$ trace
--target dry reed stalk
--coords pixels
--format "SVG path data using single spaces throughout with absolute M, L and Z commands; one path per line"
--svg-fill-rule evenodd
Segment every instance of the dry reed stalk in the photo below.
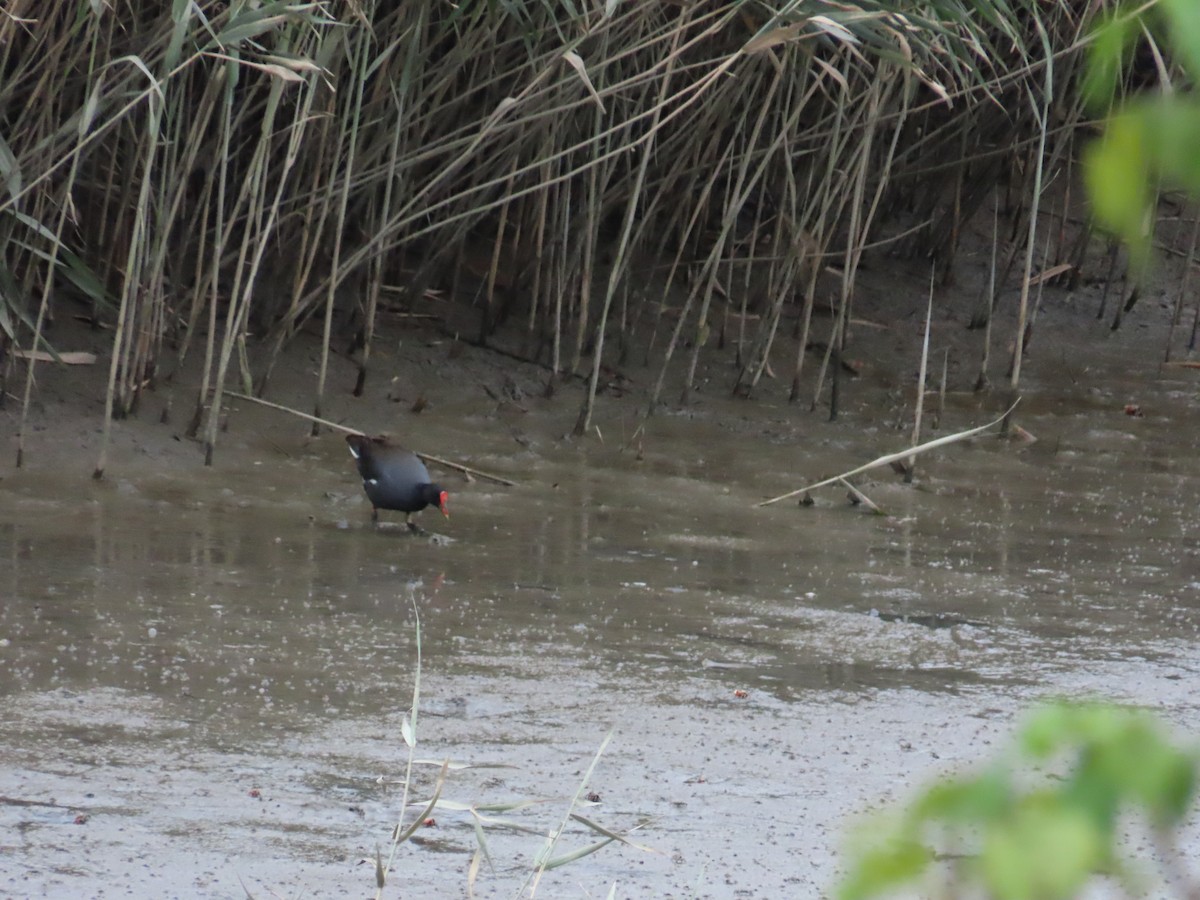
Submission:
M 314 424 L 347 434 L 366 436 L 366 433 L 330 420 L 306 413 L 284 405 L 265 400 L 252 394 L 226 390 L 227 395 L 292 415 Z M 517 486 L 517 483 L 507 478 L 437 456 L 422 452 L 416 452 L 418 456 L 425 461 L 472 476 L 495 482 L 507 486 Z
M 790 162 L 795 156 L 794 146 L 801 140 L 799 125 L 800 116 L 821 85 L 821 80 L 815 78 L 801 85 L 788 85 L 789 90 L 805 88 L 798 102 L 791 96 L 784 106 L 791 111 L 779 127 L 777 138 L 766 151 L 779 160 L 783 183 L 783 194 L 786 198 L 786 210 L 776 210 L 773 226 L 773 246 L 769 265 L 767 294 L 771 299 L 768 313 L 762 317 L 750 358 L 743 365 L 740 354 L 747 309 L 743 298 L 742 318 L 739 324 L 739 354 L 734 364 L 743 366 L 734 387 L 734 392 L 749 395 L 766 369 L 786 301 L 792 298 L 796 279 L 803 270 L 807 259 L 811 267 L 817 265 L 803 227 L 824 208 L 822 203 L 809 202 L 802 210 L 793 167 Z M 799 368 L 793 375 L 793 391 L 798 380 Z M 814 169 L 809 168 L 809 184 L 811 188 Z M 747 269 L 747 287 L 751 275 Z
M 836 340 L 831 340 L 831 353 L 832 365 L 829 422 L 835 421 L 839 414 L 842 377 L 841 363 L 844 357 L 860 251 L 863 242 L 865 194 L 871 160 L 872 144 L 876 129 L 882 82 L 876 79 L 868 89 L 868 102 L 861 118 L 855 122 L 855 129 L 862 127 L 862 142 L 854 151 L 852 190 L 850 202 L 849 234 L 845 242 L 837 313 Z
M 92 478 L 99 479 L 103 477 L 107 463 L 107 453 L 118 390 L 123 393 L 121 415 L 128 413 L 129 400 L 128 395 L 130 373 L 129 356 L 131 345 L 138 337 L 135 324 L 139 310 L 139 279 L 143 258 L 143 244 L 148 240 L 144 230 L 150 218 L 149 202 L 162 110 L 159 94 L 154 94 L 147 99 L 147 124 L 142 136 L 143 158 L 137 204 L 125 265 L 125 275 L 105 396 L 105 408 L 100 451 Z
M 1163 359 L 1164 363 L 1170 362 L 1174 336 L 1177 328 L 1181 320 L 1184 300 L 1188 294 L 1193 268 L 1196 258 L 1198 241 L 1200 243 L 1200 210 L 1197 210 L 1193 217 L 1191 230 L 1177 294 L 1173 307 L 1172 316 L 1165 343 Z
M 52 232 L 51 246 L 47 262 L 45 279 L 32 334 L 31 354 L 28 359 L 25 385 L 23 390 L 21 412 L 17 430 L 17 445 L 15 465 L 18 469 L 23 465 L 25 435 L 37 360 L 43 338 L 43 330 L 50 308 L 50 301 L 67 223 L 67 217 L 71 204 L 63 201 L 59 206 L 59 216 L 57 226 Z M 78 177 L 80 160 L 77 155 L 72 160 L 64 187 L 65 196 L 69 198 Z M 95 61 L 95 48 L 89 58 Z
M 832 139 L 837 151 L 826 156 L 826 176 L 824 187 L 829 205 L 820 210 L 823 224 L 828 212 L 836 208 L 833 220 L 839 220 L 850 201 L 846 189 L 850 160 L 843 159 L 856 132 L 853 121 L 847 126 L 845 94 L 847 88 L 844 83 L 838 82 L 842 91 L 835 105 Z M 844 303 L 839 302 L 835 310 L 828 344 L 819 369 L 814 387 L 810 410 L 816 411 L 828 372 L 830 360 L 842 335 Z M 831 400 L 831 410 L 836 409 L 836 404 Z M 843 272 L 841 286 L 846 284 Z M 843 162 L 847 163 L 846 167 L 839 166 Z
M 709 336 L 708 312 L 718 279 L 720 257 L 730 242 L 738 217 L 746 202 L 752 188 L 758 184 L 770 155 L 764 154 L 761 162 L 751 170 L 754 156 L 747 152 L 738 160 L 729 198 L 722 218 L 721 229 L 707 262 L 707 276 L 701 299 L 693 345 L 680 399 L 681 405 L 687 405 L 693 388 L 700 353 L 706 344 Z M 782 83 L 782 72 L 776 70 L 768 85 L 759 113 L 746 140 L 749 147 L 755 147 L 772 110 L 772 101 Z
M 670 362 L 694 301 L 701 289 L 702 283 L 707 283 L 702 270 L 701 274 L 694 278 L 690 289 L 672 331 L 663 355 L 663 359 L 656 382 L 649 399 L 644 416 L 649 417 L 657 407 Z M 691 232 L 700 218 L 702 207 L 708 200 L 716 181 L 716 174 L 722 166 L 718 165 L 714 169 L 714 173 L 706 181 L 686 227 L 685 234 Z M 685 249 L 685 244 L 681 241 L 667 280 L 668 286 L 673 282 L 674 272 L 680 265 Z M 662 320 L 667 298 L 665 289 L 660 298 L 658 319 Z M 728 158 L 729 150 L 722 161 Z M 706 265 L 711 261 L 711 256 Z
M 971 437 L 1001 425 L 1008 420 L 1019 402 L 1019 399 L 1000 417 L 982 426 L 938 438 L 915 447 L 911 447 L 878 458 L 866 464 L 755 504 L 756 508 L 774 504 L 811 491 L 831 483 L 843 481 L 863 472 L 909 459 L 921 454 Z
M 574 237 L 580 244 L 577 299 L 575 338 L 568 372 L 573 376 L 577 373 L 582 361 L 585 337 L 588 329 L 591 304 L 591 294 L 594 271 L 594 251 L 598 237 L 600 194 L 600 166 L 591 166 L 587 172 L 583 188 L 584 198 L 582 232 Z M 597 110 L 593 113 L 597 118 L 597 131 L 601 112 Z M 596 155 L 601 156 L 598 137 L 597 138 Z
M 863 492 L 844 479 L 839 479 L 839 481 L 847 490 L 849 499 L 856 505 L 864 505 L 875 515 L 885 516 L 887 514 Z
M 914 447 L 919 444 L 920 440 L 926 388 L 932 324 L 934 291 L 937 273 L 937 265 L 935 260 L 931 266 L 927 306 L 917 382 L 916 403 L 914 417 L 914 423 L 911 441 Z M 915 472 L 916 455 L 912 455 L 905 461 L 905 483 L 911 483 Z
M 352 39 L 349 54 L 349 68 L 354 74 L 353 107 L 344 121 L 338 144 L 346 147 L 343 166 L 344 176 L 336 196 L 335 230 L 332 251 L 331 269 L 333 274 L 326 280 L 321 353 L 314 406 L 314 416 L 320 417 L 326 382 L 333 325 L 336 290 L 340 283 L 341 261 L 355 167 L 358 162 L 358 148 L 362 124 L 364 93 L 371 61 L 370 52 L 370 35 L 359 30 Z M 318 426 L 314 421 L 313 436 L 318 434 Z M 335 189 L 332 181 L 329 188 Z
M 1046 31 L 1040 20 L 1036 16 L 1034 20 L 1044 51 L 1044 79 L 1042 101 L 1040 112 L 1031 88 L 1028 92 L 1029 104 L 1037 119 L 1039 139 L 1031 195 L 1028 231 L 1012 363 L 1010 382 L 1010 391 L 1014 396 L 1018 392 L 1028 315 L 1030 279 L 1032 272 L 1037 224 L 1037 215 L 1043 187 L 1043 167 L 1050 112 L 1054 87 L 1054 59 Z
M 408 112 L 411 108 L 410 97 L 414 80 L 417 54 L 406 54 L 404 65 L 394 83 L 389 85 L 388 99 L 394 104 L 396 126 L 392 130 L 388 150 L 383 195 L 373 217 L 378 223 L 386 222 L 391 216 L 400 170 L 399 160 L 402 140 L 405 130 L 397 126 L 408 118 Z M 362 327 L 361 351 L 358 376 L 352 392 L 353 396 L 363 396 L 374 338 L 379 299 L 384 276 L 384 255 L 380 254 L 371 260 L 368 296 Z M 418 19 L 411 40 L 415 41 L 423 29 L 425 10 L 418 11 Z M 380 79 L 377 90 L 382 93 L 384 81 Z
M 805 355 L 807 350 L 818 280 L 824 268 L 824 256 L 827 249 L 830 234 L 827 224 L 827 217 L 833 202 L 832 192 L 828 188 L 828 180 L 823 179 L 824 188 L 819 202 L 809 204 L 805 213 L 811 216 L 809 220 L 811 230 L 803 234 L 807 244 L 808 278 L 804 294 L 803 308 L 798 319 L 795 336 L 797 341 L 796 359 L 788 402 L 793 404 L 799 401 L 801 377 Z M 809 166 L 805 195 L 810 197 L 813 193 L 816 169 Z
M 948 387 L 948 367 L 949 347 L 943 350 L 943 362 L 940 381 L 939 380 L 938 402 L 937 411 L 931 426 L 931 430 L 938 430 L 945 413 L 945 404 Z
M 377 288 L 409 258 L 423 259 L 411 299 L 471 235 L 503 233 L 536 245 L 527 333 L 554 340 L 554 372 L 578 365 L 601 320 L 609 323 L 618 289 L 622 340 L 642 326 L 661 364 L 654 402 L 671 366 L 682 369 L 684 393 L 692 390 L 703 338 L 740 308 L 734 353 L 743 385 L 755 385 L 791 299 L 786 285 L 803 272 L 794 236 L 813 234 L 818 252 L 843 258 L 841 317 L 851 316 L 857 263 L 882 212 L 906 195 L 924 221 L 941 200 L 938 172 L 951 192 L 946 250 L 981 196 L 964 187 L 966 166 L 990 166 L 1031 146 L 1029 121 L 1010 122 L 1005 113 L 1021 85 L 1035 79 L 1053 42 L 1057 83 L 1069 80 L 1082 46 L 1082 19 L 1068 2 L 997 10 L 983 26 L 949 0 L 939 17 L 906 4 L 904 29 L 885 16 L 862 20 L 836 9 L 818 21 L 789 9 L 761 21 L 735 1 L 664 17 L 654 6 L 623 4 L 583 16 L 544 3 L 523 8 L 521 21 L 484 4 L 462 9 L 421 4 L 273 4 L 270 18 L 256 6 L 203 0 L 169 7 L 133 0 L 114 7 L 45 3 L 37 27 L 11 32 L 0 99 L 6 118 L 0 142 L 11 151 L 0 208 L 10 256 L 0 264 L 28 286 L 44 287 L 49 260 L 20 243 L 35 227 L 13 219 L 17 202 L 33 221 L 54 223 L 71 274 L 100 272 L 110 294 L 125 299 L 114 338 L 113 416 L 132 412 L 174 332 L 182 327 L 182 357 L 205 330 L 206 356 L 196 413 L 214 422 L 225 378 L 244 381 L 256 366 L 261 393 L 283 346 L 315 315 L 325 313 L 316 408 L 326 390 L 332 325 L 357 279 L 368 285 L 357 389 L 365 382 L 379 311 Z M 602 230 L 635 192 L 640 211 L 602 303 L 592 296 Z M 673 257 L 662 294 L 629 290 L 634 262 Z M 698 274 L 664 355 L 657 340 L 682 273 L 694 265 Z M 1067 153 L 1073 106 L 1054 129 L 1042 116 L 1039 152 Z M 273 265 L 291 270 L 291 295 L 281 307 L 257 285 Z M 810 267 L 792 393 L 797 393 L 819 264 Z M 78 232 L 58 216 L 55 196 L 77 204 L 98 227 Z M 289 161 L 290 129 L 263 140 L 260 123 L 275 115 L 305 136 Z M 274 81 L 308 81 L 272 111 Z M 86 289 L 96 319 L 107 315 L 104 287 Z M 686 333 L 696 338 L 684 366 L 671 356 Z M 748 316 L 762 284 L 767 290 L 755 331 Z M 251 327 L 267 331 L 263 350 L 246 341 Z M 4 308 L 34 315 L 33 304 L 5 299 Z M 288 184 L 273 213 L 272 185 Z M 63 192 L 75 165 L 79 192 Z M 851 335 L 835 325 L 839 353 Z
M 975 392 L 981 392 L 989 389 L 990 385 L 987 372 L 990 358 L 992 331 L 995 314 L 997 289 L 996 279 L 999 236 L 999 211 L 1000 199 L 997 191 L 993 205 L 993 228 L 987 289 L 988 299 L 983 342 L 979 370 L 974 387 Z
M 500 214 L 492 247 L 490 262 L 487 269 L 484 295 L 480 317 L 478 344 L 485 347 L 494 327 L 497 302 L 495 297 L 497 281 L 502 264 L 505 249 L 511 249 L 519 256 L 519 240 L 510 239 L 508 233 L 511 202 L 504 202 L 500 208 Z M 505 194 L 511 197 L 517 160 L 514 155 L 510 168 L 510 173 Z
M 600 316 L 595 333 L 592 366 L 585 401 L 581 408 L 574 430 L 575 436 L 581 436 L 589 430 L 599 381 L 607 322 L 615 293 L 625 274 L 626 257 L 640 201 L 643 196 L 646 176 L 653 155 L 654 141 L 648 141 L 642 147 L 638 170 L 630 190 L 614 259 L 610 270 Z M 663 109 L 669 90 L 674 70 L 675 52 L 670 55 L 671 63 L 667 66 L 662 76 L 655 111 L 659 112 Z M 652 120 L 651 133 L 656 133 L 657 116 Z
M 525 354 L 536 359 L 538 355 L 536 350 L 534 337 L 538 323 L 539 310 L 550 305 L 544 296 L 549 282 L 544 271 L 543 260 L 547 257 L 546 249 L 548 212 L 550 199 L 555 189 L 549 188 L 538 193 L 535 198 L 533 252 L 534 260 L 525 335 Z M 548 163 L 540 169 L 541 178 L 545 181 L 551 169 Z

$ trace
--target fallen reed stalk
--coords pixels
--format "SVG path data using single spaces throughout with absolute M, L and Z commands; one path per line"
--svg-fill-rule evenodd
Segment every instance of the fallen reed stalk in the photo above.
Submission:
M 248 394 L 227 390 L 226 395 L 254 403 L 292 415 L 313 423 L 317 426 L 324 426 L 343 433 L 369 437 L 365 432 L 289 407 L 271 402 Z M 517 486 L 517 483 L 509 479 L 430 454 L 414 451 L 422 459 L 448 469 L 508 486 Z
M 756 507 L 764 507 L 807 492 L 834 482 L 839 482 L 868 470 L 904 460 L 940 447 L 960 441 L 981 433 L 1006 421 L 1018 404 L 1019 398 L 1002 416 L 982 426 L 936 439 L 920 445 L 880 457 L 864 465 L 755 504 Z

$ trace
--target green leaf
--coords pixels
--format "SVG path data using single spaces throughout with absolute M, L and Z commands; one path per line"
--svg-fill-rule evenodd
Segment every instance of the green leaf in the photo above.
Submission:
M 175 68 L 179 63 L 182 53 L 182 49 L 190 24 L 194 7 L 191 0 L 173 0 L 171 16 L 173 24 L 172 34 L 165 53 L 163 66 L 164 74 Z
M 1196 151 L 1200 137 L 1200 105 L 1190 98 L 1164 98 L 1137 105 L 1136 110 L 1141 117 L 1140 122 L 1146 133 L 1146 141 L 1152 149 L 1151 170 L 1162 177 L 1166 187 L 1181 187 L 1193 194 L 1200 194 L 1200 156 Z
M 925 835 L 947 838 L 951 852 L 982 850 L 952 867 L 949 896 L 985 896 L 999 900 L 1053 900 L 1077 897 L 1094 875 L 1120 872 L 1116 840 L 1128 812 L 1143 812 L 1157 830 L 1170 829 L 1193 814 L 1200 753 L 1175 747 L 1163 725 L 1143 711 L 1105 704 L 1058 703 L 1031 714 L 1019 733 L 1017 745 L 1022 760 L 991 766 L 978 776 L 953 779 L 929 788 L 891 823 L 878 822 L 854 857 L 837 896 L 850 900 L 886 894 L 921 876 L 933 855 L 917 842 Z M 1031 780 L 1028 761 L 1062 775 Z
M 217 37 L 218 43 L 227 48 L 255 38 L 276 28 L 287 21 L 304 19 L 319 23 L 329 23 L 324 17 L 322 5 L 318 3 L 299 3 L 286 0 L 278 0 L 255 9 L 244 10 L 235 15 Z
M 1149 257 L 1150 241 L 1146 221 L 1151 202 L 1148 174 L 1150 164 L 1140 115 L 1127 113 L 1111 119 L 1103 136 L 1086 147 L 1083 156 L 1084 176 L 1098 223 L 1127 243 L 1137 268 L 1143 268 Z
M 1182 57 L 1181 61 L 1194 80 L 1200 72 L 1200 4 L 1193 0 L 1162 0 L 1159 7 L 1160 13 L 1167 18 L 1167 28 L 1173 49 Z
M 596 852 L 614 841 L 611 837 L 549 859 L 542 864 L 542 868 L 549 870 L 557 868 Z
M 494 873 L 495 868 L 492 856 L 486 840 L 486 836 L 482 824 L 477 820 L 473 820 L 473 826 L 478 849 L 488 864 L 490 870 Z
M 1103 114 L 1108 112 L 1123 72 L 1130 57 L 1138 31 L 1137 21 L 1129 17 L 1116 16 L 1104 19 L 1092 33 L 1092 42 L 1088 51 L 1084 78 L 1081 87 L 1082 94 L 1089 108 L 1096 114 Z
M 416 742 L 416 738 L 414 732 L 412 723 L 407 713 L 402 720 L 401 725 L 401 734 L 405 743 L 409 748 L 413 748 Z
M 592 820 L 577 813 L 571 813 L 571 819 L 600 834 L 605 836 L 611 840 L 615 840 L 628 846 L 646 852 L 654 852 L 650 847 L 638 844 L 630 840 L 624 835 L 614 831 Z M 635 826 L 634 830 L 642 826 Z
M 80 138 L 85 137 L 90 130 L 98 110 L 103 93 L 105 71 L 101 70 L 98 75 L 96 82 L 89 93 L 80 117 L 78 132 Z
M 925 871 L 932 859 L 932 854 L 929 849 L 912 838 L 897 834 L 858 854 L 854 865 L 843 880 L 836 895 L 841 900 L 862 900 L 911 882 L 920 877 Z
M 7 265 L 0 265 L 0 331 L 4 332 L 10 340 L 16 338 L 13 315 L 31 332 L 35 331 L 35 323 L 26 311 L 27 299 L 24 291 L 13 277 Z M 41 339 L 42 344 L 57 360 L 57 352 L 46 342 L 44 334 Z
M 257 13 L 246 16 L 239 16 L 218 34 L 218 41 L 222 46 L 227 48 L 232 47 L 259 36 L 274 29 L 287 21 L 289 17 L 285 15 L 263 16 Z
M 23 185 L 23 181 L 20 167 L 9 145 L 2 135 L 0 135 L 0 177 L 5 183 L 14 204 L 19 200 Z
M 920 821 L 946 821 L 958 823 L 984 821 L 1001 815 L 1012 807 L 1014 790 L 1008 773 L 998 768 L 993 769 L 974 779 L 943 782 L 929 789 L 923 797 L 918 800 L 914 808 L 914 815 Z
M 1055 900 L 1073 897 L 1106 859 L 1106 839 L 1093 826 L 1089 819 L 1072 809 L 1064 809 L 1043 797 L 1035 797 L 1012 819 L 988 830 L 980 863 L 987 884 L 999 900 Z

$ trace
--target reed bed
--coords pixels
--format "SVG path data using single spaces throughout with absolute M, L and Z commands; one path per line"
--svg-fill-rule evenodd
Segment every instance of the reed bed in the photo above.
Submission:
M 999 266 L 1023 265 L 1022 323 L 1045 218 L 1042 192 L 1070 167 L 1084 114 L 1074 92 L 1090 15 L 1106 3 L 969 0 L 756 3 L 338 2 L 12 0 L 0 15 L 0 235 L 0 341 L 37 352 L 56 318 L 76 314 L 112 329 L 104 424 L 135 412 L 145 389 L 191 354 L 204 355 L 189 425 L 212 459 L 226 389 L 263 395 L 282 349 L 307 325 L 320 329 L 322 357 L 313 392 L 313 415 L 320 419 L 333 341 L 352 333 L 358 382 L 337 388 L 364 391 L 385 296 L 413 306 L 431 288 L 475 290 L 473 340 L 486 345 L 504 328 L 521 355 L 547 366 L 549 383 L 574 374 L 589 379 L 576 430 L 587 431 L 602 365 L 640 348 L 655 369 L 647 414 L 674 384 L 685 404 L 694 390 L 699 353 L 714 342 L 733 356 L 735 393 L 753 395 L 781 332 L 798 338 L 790 398 L 838 409 L 838 377 L 861 257 L 870 246 L 930 258 L 947 278 L 962 230 L 1000 183 L 1007 189 L 1013 236 Z M 820 322 L 827 351 L 812 397 L 802 396 L 801 371 Z M 1045 251 L 1054 263 L 1082 251 L 1060 236 Z M 818 276 L 831 271 L 839 284 L 832 298 L 818 295 Z M 812 315 L 818 302 L 833 306 L 828 326 Z M 1020 329 L 1011 385 L 1019 379 Z M 26 405 L 36 364 L 28 360 Z

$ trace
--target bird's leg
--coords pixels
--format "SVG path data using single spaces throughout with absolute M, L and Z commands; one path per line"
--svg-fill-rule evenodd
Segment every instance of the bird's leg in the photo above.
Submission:
M 378 508 L 373 505 L 372 508 L 372 523 L 377 525 L 379 521 L 379 517 Z
M 414 522 L 412 520 L 411 513 L 406 513 L 406 524 L 410 531 L 415 534 L 422 533 L 422 529 Z

